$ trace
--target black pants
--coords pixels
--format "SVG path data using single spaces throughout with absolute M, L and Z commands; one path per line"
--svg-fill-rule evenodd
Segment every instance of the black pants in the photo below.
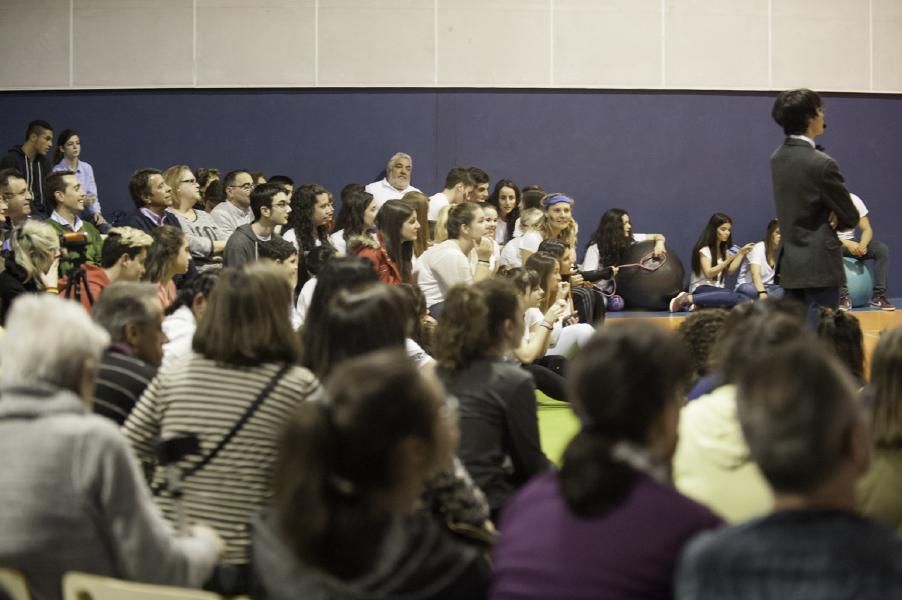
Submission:
M 785 289 L 785 293 L 784 297 L 800 302 L 808 307 L 806 325 L 810 331 L 816 331 L 820 318 L 819 314 L 821 306 L 837 310 L 839 303 L 839 296 L 840 292 L 839 287 L 820 287 L 818 288 L 807 288 Z
M 568 402 L 565 380 L 562 375 L 547 367 L 542 365 L 533 363 L 534 364 L 524 364 L 523 368 L 530 372 L 533 376 L 538 390 L 550 397 L 556 400 Z

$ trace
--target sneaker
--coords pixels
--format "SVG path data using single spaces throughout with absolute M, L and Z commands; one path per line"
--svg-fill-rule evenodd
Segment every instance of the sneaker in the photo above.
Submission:
M 895 306 L 890 303 L 884 295 L 874 296 L 870 301 L 870 306 L 884 311 L 895 311 Z
M 686 292 L 681 292 L 671 300 L 669 304 L 669 310 L 671 313 L 680 312 L 688 306 L 692 304 L 690 294 Z
M 850 298 L 848 295 L 841 295 L 839 301 L 838 310 L 846 312 L 851 310 L 852 306 Z

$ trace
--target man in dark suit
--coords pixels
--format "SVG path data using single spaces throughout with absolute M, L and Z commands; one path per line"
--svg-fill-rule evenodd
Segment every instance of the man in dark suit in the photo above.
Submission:
M 842 259 L 842 246 L 834 230 L 854 227 L 858 220 L 858 215 L 835 160 L 815 147 L 814 137 L 823 134 L 825 127 L 823 106 L 819 94 L 807 89 L 781 91 L 774 104 L 771 115 L 787 136 L 782 146 L 775 151 L 771 158 L 774 198 L 782 239 L 778 268 L 780 283 L 788 296 L 809 305 L 838 308 L 839 289 L 845 280 Z

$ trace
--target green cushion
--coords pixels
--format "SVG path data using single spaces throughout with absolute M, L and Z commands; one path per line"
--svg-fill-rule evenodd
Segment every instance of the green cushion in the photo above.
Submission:
M 564 451 L 569 442 L 579 430 L 579 422 L 572 410 L 569 403 L 558 401 L 537 390 L 536 394 L 539 430 L 542 449 L 548 458 L 559 466 Z

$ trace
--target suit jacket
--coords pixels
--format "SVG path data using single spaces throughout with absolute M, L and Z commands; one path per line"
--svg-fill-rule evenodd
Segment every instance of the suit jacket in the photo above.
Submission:
M 796 138 L 787 138 L 782 146 L 775 151 L 771 158 L 774 199 L 782 237 L 780 256 L 778 262 L 781 286 L 788 289 L 838 287 L 845 281 L 842 260 L 842 246 L 829 222 L 830 212 L 835 213 L 840 230 L 853 227 L 859 218 L 836 162 L 828 155 L 812 147 L 807 141 Z

